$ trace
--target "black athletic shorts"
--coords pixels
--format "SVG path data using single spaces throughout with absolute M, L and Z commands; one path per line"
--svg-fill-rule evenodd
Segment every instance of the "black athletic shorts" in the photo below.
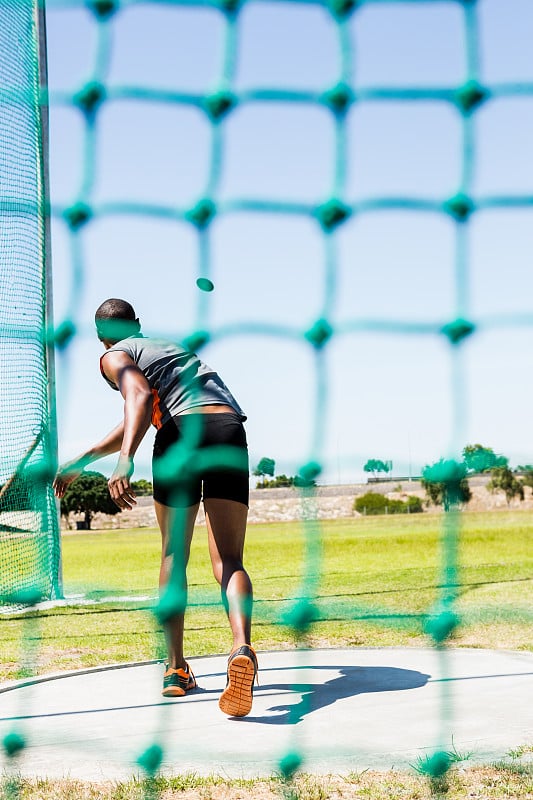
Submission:
M 234 500 L 249 506 L 249 474 L 247 440 L 241 417 L 236 413 L 222 412 L 178 415 L 166 423 L 156 433 L 153 452 L 153 496 L 156 501 L 167 506 L 183 508 L 194 505 L 202 499 L 213 498 Z M 177 466 L 175 480 L 168 466 L 167 458 L 173 459 L 175 454 Z M 160 461 L 160 465 L 166 465 L 166 469 L 158 471 L 158 462 L 166 453 L 166 458 Z M 195 431 L 191 437 L 191 426 Z M 178 442 L 183 446 L 181 451 Z

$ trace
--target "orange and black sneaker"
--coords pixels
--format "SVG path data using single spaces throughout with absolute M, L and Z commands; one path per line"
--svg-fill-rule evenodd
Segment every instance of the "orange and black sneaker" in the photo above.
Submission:
M 246 716 L 250 711 L 252 706 L 254 678 L 257 679 L 258 669 L 258 663 L 256 653 L 250 645 L 243 645 L 229 655 L 227 673 L 227 685 L 219 700 L 219 706 L 222 712 L 230 716 L 241 717 Z
M 177 697 L 184 696 L 186 692 L 196 688 L 197 684 L 196 680 L 187 662 L 185 669 L 174 669 L 166 665 L 166 670 L 164 674 L 162 695 L 168 697 Z

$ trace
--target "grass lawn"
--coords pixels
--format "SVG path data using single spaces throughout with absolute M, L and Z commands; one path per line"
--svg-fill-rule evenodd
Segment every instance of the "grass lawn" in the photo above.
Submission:
M 254 643 L 259 650 L 294 647 L 293 629 L 285 623 L 286 615 L 302 596 L 313 593 L 318 616 L 307 638 L 311 646 L 362 646 L 427 645 L 429 641 L 423 630 L 424 620 L 438 599 L 444 579 L 441 539 L 442 517 L 430 515 L 338 519 L 308 529 L 299 522 L 249 525 L 245 560 L 254 583 Z M 0 617 L 0 679 L 14 678 L 30 671 L 44 673 L 109 663 L 164 657 L 163 635 L 151 610 L 156 602 L 160 536 L 155 529 L 129 530 L 63 534 L 63 558 L 65 594 L 85 596 L 87 604 Z M 452 641 L 455 646 L 486 647 L 533 650 L 533 517 L 526 512 L 464 514 L 458 556 L 460 567 L 454 578 L 458 609 L 462 622 Z M 205 528 L 198 528 L 194 537 L 189 570 L 189 605 L 186 624 L 186 652 L 192 656 L 227 652 L 229 645 L 229 630 L 209 564 Z
M 317 618 L 306 639 L 312 646 L 429 646 L 423 623 L 441 595 L 446 578 L 442 554 L 442 517 L 432 515 L 345 519 L 306 528 L 298 523 L 251 525 L 248 529 L 246 563 L 255 584 L 254 643 L 259 650 L 295 647 L 295 637 L 284 616 L 304 597 L 312 593 Z M 5 680 L 33 672 L 46 673 L 102 664 L 163 658 L 163 636 L 152 610 L 157 598 L 156 585 L 159 561 L 159 534 L 153 528 L 112 532 L 66 533 L 63 537 L 65 595 L 84 597 L 84 604 L 0 617 L 0 678 Z M 533 800 L 532 745 L 527 745 L 518 753 L 509 753 L 501 763 L 468 769 L 468 762 L 455 765 L 445 777 L 434 782 L 415 772 L 364 772 L 343 777 L 299 775 L 288 785 L 279 778 L 245 781 L 183 774 L 151 781 L 99 782 L 28 780 L 0 781 L 0 800 L 156 800 L 273 800 L 280 797 L 295 800 L 381 800 L 386 797 L 404 800 L 460 800 L 464 798 Z M 525 512 L 464 514 L 458 554 L 459 570 L 447 575 L 462 623 L 451 642 L 455 646 L 533 650 L 533 516 Z M 190 602 L 187 614 L 186 651 L 191 655 L 226 653 L 229 646 L 229 630 L 210 568 L 205 530 L 198 527 L 193 543 L 189 572 Z

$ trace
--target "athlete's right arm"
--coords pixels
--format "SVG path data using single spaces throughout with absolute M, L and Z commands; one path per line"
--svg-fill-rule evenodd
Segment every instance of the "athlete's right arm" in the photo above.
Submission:
M 68 486 L 83 472 L 84 468 L 94 461 L 106 456 L 120 451 L 124 434 L 124 422 L 122 421 L 108 434 L 98 443 L 80 455 L 60 466 L 53 482 L 53 486 L 56 497 L 61 498 L 63 497 Z

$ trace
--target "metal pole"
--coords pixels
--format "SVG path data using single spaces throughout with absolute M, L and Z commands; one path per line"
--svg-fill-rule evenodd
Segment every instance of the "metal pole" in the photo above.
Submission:
M 45 0 L 35 0 L 34 13 L 37 34 L 36 40 L 39 70 L 39 81 L 40 99 L 39 104 L 41 157 L 40 162 L 42 194 L 40 200 L 40 209 L 43 216 L 44 256 L 44 280 L 45 302 L 44 326 L 45 344 L 45 365 L 47 377 L 48 411 L 48 439 L 49 457 L 54 465 L 57 463 L 58 444 L 57 427 L 55 359 L 53 332 L 53 295 L 51 237 L 50 190 L 49 173 L 49 118 L 47 54 Z M 55 508 L 58 537 L 58 571 L 53 582 L 53 593 L 58 597 L 63 597 L 63 585 L 59 501 L 55 501 Z

